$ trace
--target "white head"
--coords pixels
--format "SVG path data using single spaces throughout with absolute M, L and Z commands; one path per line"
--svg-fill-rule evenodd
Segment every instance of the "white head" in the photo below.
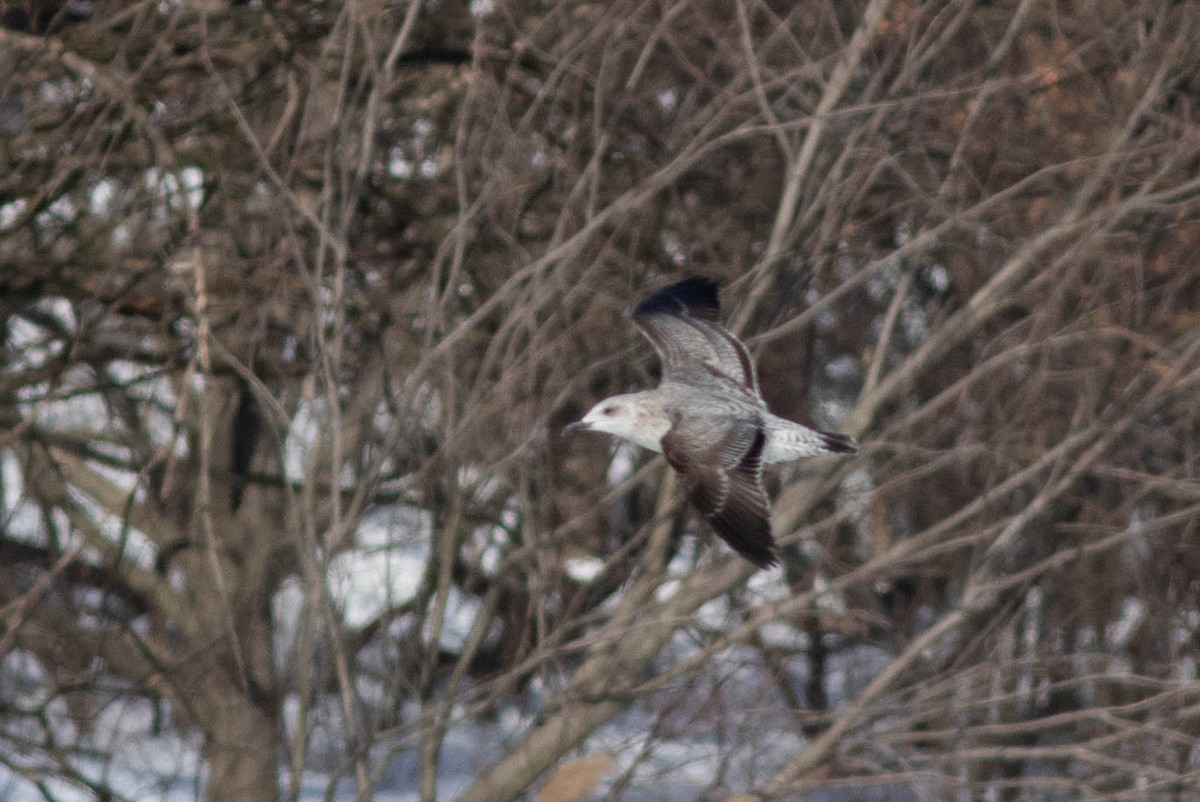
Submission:
M 563 433 L 579 431 L 599 431 L 617 436 L 654 451 L 661 451 L 661 439 L 670 428 L 671 422 L 658 406 L 648 399 L 646 393 L 633 393 L 610 397 L 598 403 L 578 422 L 567 426 Z

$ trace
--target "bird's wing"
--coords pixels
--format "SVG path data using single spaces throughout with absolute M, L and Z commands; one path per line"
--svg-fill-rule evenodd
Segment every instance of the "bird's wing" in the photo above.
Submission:
M 756 422 L 717 417 L 701 417 L 687 418 L 677 415 L 672 427 L 661 440 L 662 450 L 672 467 L 678 471 L 690 501 L 716 531 L 733 549 L 760 568 L 767 568 L 777 563 L 769 520 L 769 502 L 762 480 L 762 455 L 766 437 L 765 432 Z
M 702 386 L 724 379 L 758 398 L 759 392 L 754 364 L 744 345 L 718 322 L 719 304 L 716 284 L 708 279 L 693 277 L 658 291 L 641 302 L 634 311 L 633 320 L 655 347 L 663 364 L 663 380 Z

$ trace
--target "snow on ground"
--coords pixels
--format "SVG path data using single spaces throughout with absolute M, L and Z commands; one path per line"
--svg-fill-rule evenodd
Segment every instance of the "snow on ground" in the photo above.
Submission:
M 699 676 L 682 680 L 602 726 L 574 755 L 607 754 L 616 763 L 591 799 L 619 799 L 623 802 L 671 802 L 743 792 L 770 777 L 805 748 L 792 713 L 780 702 L 754 651 L 734 647 L 714 657 Z M 76 769 L 93 781 L 108 785 L 129 799 L 183 802 L 203 798 L 199 738 L 147 735 L 154 731 L 154 707 L 145 699 L 125 697 L 115 688 L 112 701 L 101 708 L 93 734 L 81 738 L 91 756 L 72 758 Z M 336 556 L 328 567 L 328 588 L 349 626 L 360 626 L 413 596 L 427 557 L 430 520 L 410 509 L 375 513 L 362 528 L 356 548 Z M 484 722 L 457 713 L 441 750 L 438 799 L 452 799 L 492 762 L 514 745 L 539 716 L 544 688 L 535 681 L 522 698 Z M 328 773 L 341 764 L 337 703 L 332 702 L 315 714 L 308 772 L 302 777 L 301 801 L 355 799 L 354 779 Z M 47 702 L 59 743 L 74 742 L 74 724 L 60 699 L 45 699 L 47 683 L 37 681 L 36 663 L 6 661 L 1 682 L 7 699 L 28 709 Z M 416 802 L 418 779 L 418 750 L 383 742 L 372 756 L 373 768 L 382 766 L 373 796 L 377 802 Z M 713 634 L 743 623 L 726 598 L 705 605 L 692 627 L 680 632 L 662 658 L 668 665 L 687 658 Z M 853 695 L 878 671 L 887 657 L 877 649 L 834 654 L 828 686 L 834 705 Z M 47 799 L 28 778 L 52 769 L 15 755 L 10 762 L 27 770 L 23 779 L 9 767 L 0 766 L 0 800 L 28 802 Z M 288 660 L 302 598 L 298 585 L 289 585 L 276 596 L 280 660 Z M 450 649 L 461 643 L 477 612 L 465 599 L 453 599 L 440 641 Z M 912 798 L 898 788 L 860 788 L 809 794 L 811 802 Z M 759 574 L 744 593 L 759 604 L 783 592 L 778 576 Z M 91 790 L 59 780 L 46 780 L 46 789 L 60 802 L 94 800 Z M 803 648 L 803 634 L 780 624 L 764 633 L 776 647 Z M 797 661 L 793 690 L 802 695 L 805 681 L 802 661 Z M 695 555 L 682 555 L 672 570 L 689 571 Z M 284 714 L 290 730 L 297 708 L 288 704 Z M 290 782 L 286 766 L 281 762 L 281 788 Z M 364 704 L 370 707 L 373 694 L 364 686 Z M 418 712 L 410 709 L 402 718 L 412 722 Z
M 684 688 L 668 688 L 669 710 L 657 698 L 636 705 L 601 728 L 573 756 L 603 754 L 613 757 L 615 765 L 589 799 L 618 799 L 622 802 L 678 802 L 742 792 L 764 781 L 803 751 L 805 742 L 790 711 L 768 689 L 768 682 L 746 651 L 733 649 L 712 661 L 710 670 Z M 92 745 L 103 758 L 78 760 L 76 765 L 86 776 L 108 784 L 130 799 L 188 802 L 202 798 L 198 740 L 149 736 L 151 705 L 142 700 L 110 705 L 101 716 Z M 528 710 L 508 705 L 486 722 L 459 717 L 448 733 L 441 751 L 438 799 L 452 800 L 487 766 L 515 744 L 537 717 L 537 689 L 530 689 Z M 377 802 L 417 802 L 418 754 L 414 747 L 389 755 L 392 745 L 383 742 L 372 757 L 373 768 L 385 761 L 372 798 Z M 917 798 L 913 791 L 897 786 L 864 786 L 824 790 L 799 797 L 807 802 L 843 802 L 869 800 L 900 802 Z M 356 797 L 353 778 L 340 777 L 331 795 L 332 774 L 315 770 L 305 773 L 299 798 L 305 802 L 329 799 L 348 802 Z M 34 786 L 0 766 L 0 798 L 9 802 L 45 802 Z M 53 780 L 47 784 L 60 802 L 90 802 L 95 795 L 80 787 Z M 836 668 L 846 678 L 875 671 L 877 656 L 864 654 L 862 666 Z M 329 752 L 309 765 L 337 765 L 341 758 Z M 340 731 L 332 716 L 323 725 L 332 732 Z M 286 767 L 281 763 L 281 788 L 289 782 Z M 669 649 L 691 648 L 682 637 Z M 801 689 L 807 677 L 798 675 L 794 684 Z M 415 718 L 416 710 L 409 710 L 404 719 Z

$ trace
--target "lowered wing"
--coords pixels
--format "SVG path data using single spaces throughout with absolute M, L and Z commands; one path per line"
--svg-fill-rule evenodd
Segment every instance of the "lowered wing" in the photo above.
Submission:
M 777 563 L 769 519 L 769 501 L 762 480 L 762 454 L 766 438 L 763 428 L 756 422 L 717 417 L 684 418 L 677 416 L 672 427 L 661 441 L 663 452 L 670 464 L 680 475 L 689 500 L 718 534 L 737 552 L 760 568 L 769 568 Z

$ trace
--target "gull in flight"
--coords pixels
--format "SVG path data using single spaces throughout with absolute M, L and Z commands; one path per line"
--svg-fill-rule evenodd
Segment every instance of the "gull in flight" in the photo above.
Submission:
M 632 320 L 654 345 L 662 363 L 662 379 L 657 389 L 613 396 L 595 405 L 580 421 L 567 426 L 564 432 L 597 431 L 615 435 L 663 455 L 678 473 L 691 503 L 734 550 L 762 569 L 778 564 L 769 519 L 769 501 L 762 480 L 762 466 L 824 454 L 856 452 L 856 444 L 848 435 L 813 430 L 770 413 L 760 393 L 755 368 L 744 344 L 720 324 L 717 284 L 696 276 L 655 292 L 636 307 Z

